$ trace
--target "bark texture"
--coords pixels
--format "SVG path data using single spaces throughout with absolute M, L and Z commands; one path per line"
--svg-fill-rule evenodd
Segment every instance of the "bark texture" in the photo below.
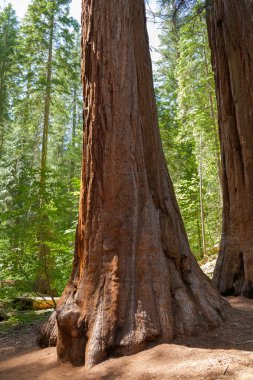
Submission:
M 84 95 L 84 132 L 82 181 L 74 263 L 70 280 L 58 304 L 57 311 L 58 334 L 57 345 L 58 358 L 76 365 L 84 364 L 89 368 L 111 354 L 132 354 L 141 350 L 150 342 L 167 342 L 177 336 L 196 334 L 204 330 L 218 326 L 226 316 L 227 304 L 200 269 L 191 253 L 162 150 L 158 127 L 152 77 L 152 73 L 145 19 L 144 0 L 84 0 L 82 18 L 82 75 Z
M 42 348 L 54 346 L 56 346 L 57 340 L 57 332 L 58 334 L 56 319 L 56 312 L 54 311 L 50 316 L 46 323 L 43 324 L 40 329 L 38 333 L 37 340 L 37 344 Z
M 253 299 L 253 166 L 253 0 L 214 0 L 208 10 L 207 22 L 209 31 L 209 40 L 212 53 L 212 62 L 215 75 L 221 145 L 223 178 L 223 229 L 219 255 L 214 274 L 213 281 L 223 295 L 243 295 Z

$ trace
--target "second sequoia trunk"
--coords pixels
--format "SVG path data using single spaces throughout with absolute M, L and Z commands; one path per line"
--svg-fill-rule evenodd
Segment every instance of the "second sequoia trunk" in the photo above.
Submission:
M 144 0 L 83 0 L 82 26 L 84 106 L 85 119 L 81 193 L 74 263 L 71 277 L 57 308 L 58 337 L 57 346 L 58 357 L 76 365 L 85 363 L 89 367 L 101 361 L 109 354 L 132 354 L 142 349 L 150 342 L 167 342 L 176 336 L 196 334 L 202 331 L 219 325 L 224 318 L 228 306 L 213 287 L 207 277 L 203 274 L 190 251 L 188 242 L 163 155 L 158 128 L 147 33 L 145 22 Z
M 223 295 L 243 295 L 253 299 L 253 55 L 253 2 L 249 0 L 213 0 L 209 8 L 207 21 L 208 25 L 213 67 L 215 73 L 221 144 L 223 178 L 222 182 L 223 188 L 223 230 L 220 251 L 215 270 L 213 281 Z

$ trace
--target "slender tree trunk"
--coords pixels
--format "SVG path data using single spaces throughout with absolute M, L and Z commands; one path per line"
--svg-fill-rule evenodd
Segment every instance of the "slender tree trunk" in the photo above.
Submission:
M 49 121 L 50 113 L 51 91 L 52 66 L 53 50 L 54 22 L 54 16 L 52 13 L 50 24 L 49 44 L 47 65 L 46 82 L 44 105 L 44 119 L 43 124 L 42 147 L 41 159 L 40 178 L 39 212 L 39 229 L 38 233 L 39 245 L 39 261 L 40 267 L 36 282 L 36 290 L 41 293 L 46 294 L 53 295 L 53 291 L 51 288 L 51 276 L 53 268 L 53 261 L 50 252 L 50 248 L 46 242 L 50 236 L 50 232 L 48 226 L 48 217 L 45 212 L 46 181 L 47 159 L 48 141 Z
M 4 138 L 4 132 L 0 130 L 1 134 L 0 139 L 0 160 L 2 157 L 3 152 Z M 0 124 L 0 129 L 1 127 L 1 122 Z
M 216 163 L 219 181 L 218 181 L 220 200 L 221 202 L 222 194 L 221 196 L 222 180 L 222 170 L 221 166 L 220 147 L 219 137 L 218 126 L 218 122 L 217 113 L 215 109 L 214 104 L 215 99 L 213 99 L 213 94 L 210 88 L 209 83 L 206 89 L 208 94 L 210 108 L 210 112 L 211 120 L 213 121 L 212 126 L 213 124 L 213 134 L 215 145 Z M 207 77 L 209 77 L 210 76 L 209 65 L 207 58 L 206 45 L 206 40 L 205 38 L 204 43 L 203 51 L 205 62 L 205 68 Z
M 101 361 L 109 354 L 131 354 L 143 349 L 150 342 L 167 342 L 177 336 L 194 334 L 219 325 L 225 317 L 227 305 L 200 269 L 195 259 L 191 253 L 162 150 L 158 127 L 145 18 L 144 0 L 83 0 L 82 30 L 83 63 L 82 67 L 85 119 L 83 146 L 82 182 L 74 262 L 71 277 L 57 308 L 58 335 L 57 346 L 58 358 L 76 365 L 85 363 L 89 367 Z
M 253 74 L 253 60 L 252 56 L 253 46 L 253 2 L 249 0 L 214 0 L 209 7 L 207 19 L 210 45 L 212 53 L 212 63 L 215 74 L 221 144 L 223 179 L 223 229 L 219 255 L 214 274 L 213 281 L 223 295 L 243 295 L 253 299 L 253 166 Z
M 5 132 L 5 117 L 6 107 L 5 103 L 6 101 L 5 96 L 6 98 L 6 93 L 5 74 L 5 63 L 3 62 L 0 73 L 1 73 L 0 78 L 0 159 L 2 158 L 3 152 Z
M 202 151 L 203 141 L 202 132 L 200 135 L 200 144 L 199 163 L 199 194 L 200 202 L 201 222 L 201 227 L 202 247 L 202 254 L 204 258 L 206 255 L 206 243 L 205 224 L 205 215 L 204 206 L 203 187 L 203 164 Z
M 44 105 L 44 115 L 43 130 L 42 143 L 41 166 L 41 176 L 40 180 L 42 191 L 45 189 L 45 179 L 47 163 L 48 138 L 49 122 L 50 109 L 51 93 L 51 89 L 52 67 L 53 41 L 54 25 L 54 16 L 52 16 L 50 24 L 49 46 L 48 55 L 47 65 L 46 84 L 45 96 Z M 43 193 L 41 197 L 43 200 Z
M 72 129 L 71 134 L 72 134 L 71 138 L 72 154 L 74 153 L 75 143 L 76 136 L 77 122 L 77 88 L 76 84 L 74 84 L 73 95 L 73 99 L 72 118 Z M 70 181 L 72 180 L 75 174 L 75 163 L 74 156 L 71 160 L 70 167 Z M 72 183 L 70 183 L 70 187 L 72 190 Z
M 200 222 L 200 216 L 199 207 L 196 214 L 196 221 L 198 237 L 198 251 L 201 255 L 202 253 L 202 238 Z

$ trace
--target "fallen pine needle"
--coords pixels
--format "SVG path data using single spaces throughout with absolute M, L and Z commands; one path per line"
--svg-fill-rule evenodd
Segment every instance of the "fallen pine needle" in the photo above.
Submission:
M 226 375 L 229 365 L 229 363 L 226 367 L 224 373 L 223 371 L 223 375 Z

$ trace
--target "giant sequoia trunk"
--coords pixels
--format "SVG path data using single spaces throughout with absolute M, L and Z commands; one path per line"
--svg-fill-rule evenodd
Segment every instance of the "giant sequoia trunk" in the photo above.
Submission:
M 212 62 L 215 74 L 218 105 L 221 145 L 223 177 L 223 231 L 219 255 L 215 269 L 213 281 L 223 295 L 242 295 L 253 298 L 253 2 L 249 0 L 214 0 L 208 12 L 208 24 L 210 45 L 212 53 Z
M 150 342 L 167 342 L 176 336 L 194 334 L 219 325 L 225 317 L 227 305 L 200 269 L 191 253 L 182 221 L 164 159 L 158 129 L 147 34 L 145 22 L 144 0 L 83 0 L 82 37 L 83 57 L 82 74 L 84 90 L 84 112 L 85 116 L 82 181 L 74 263 L 70 280 L 62 296 L 57 309 L 58 336 L 57 345 L 58 357 L 76 365 L 85 363 L 89 367 L 101 361 L 109 354 L 132 354 L 142 349 Z

